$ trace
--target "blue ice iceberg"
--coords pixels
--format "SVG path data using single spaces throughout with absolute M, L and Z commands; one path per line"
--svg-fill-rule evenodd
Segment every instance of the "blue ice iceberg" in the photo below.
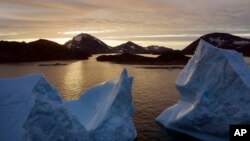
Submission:
M 229 134 L 229 124 L 250 124 L 250 71 L 249 67 L 245 64 L 243 56 L 235 51 L 217 48 L 201 39 L 194 55 L 179 75 L 176 81 L 176 86 L 180 93 L 180 99 L 177 104 L 164 110 L 156 119 L 156 120 L 167 128 L 181 132 L 203 140 L 214 141 L 219 141 L 228 140 Z
M 121 76 L 120 80 L 106 82 L 95 87 L 86 92 L 86 96 L 83 95 L 79 100 L 71 101 L 64 103 L 53 86 L 52 87 L 42 74 L 34 74 L 21 77 L 0 79 L 0 140 L 3 141 L 56 141 L 60 140 L 81 141 L 99 141 L 103 140 L 112 141 L 119 139 L 125 141 L 133 140 L 136 136 L 136 132 L 131 117 L 134 109 L 133 109 L 131 93 L 132 82 L 132 78 L 127 76 L 126 70 L 124 70 Z
M 22 77 L 1 79 L 0 82 L 0 138 L 1 141 L 43 141 L 68 140 L 81 141 L 82 139 L 87 140 L 90 138 L 86 134 L 86 130 L 82 127 L 80 123 L 69 111 L 65 106 L 62 101 L 58 93 L 48 82 L 43 75 L 39 74 L 33 74 Z
M 82 95 L 79 100 L 74 100 L 66 102 L 66 104 L 69 108 L 72 113 L 78 118 L 81 123 L 87 130 L 87 131 L 92 132 L 92 136 L 94 136 L 95 140 L 99 141 L 103 140 L 104 141 L 130 141 L 135 139 L 137 135 L 136 131 L 131 118 L 134 111 L 132 103 L 132 97 L 131 92 L 133 77 L 128 77 L 126 69 L 124 69 L 121 75 L 119 80 L 113 80 L 105 82 L 93 87 L 84 93 Z

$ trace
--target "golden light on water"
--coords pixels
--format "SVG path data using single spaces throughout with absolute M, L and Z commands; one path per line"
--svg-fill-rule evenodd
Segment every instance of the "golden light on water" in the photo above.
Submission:
M 78 61 L 79 62 L 76 62 L 67 66 L 66 68 L 65 75 L 63 77 L 63 85 L 65 86 L 64 90 L 67 95 L 61 95 L 65 98 L 63 99 L 74 99 L 79 97 L 81 93 L 82 88 L 80 88 L 84 86 L 84 81 L 86 81 L 86 73 L 84 72 L 85 70 L 83 69 L 84 67 L 82 62 Z M 82 79 L 79 79 L 80 78 Z

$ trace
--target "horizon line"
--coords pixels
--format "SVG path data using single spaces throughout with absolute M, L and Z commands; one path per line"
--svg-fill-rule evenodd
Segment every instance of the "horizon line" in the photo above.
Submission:
M 141 44 L 145 44 L 140 46 L 144 47 L 151 46 L 151 45 L 158 46 L 163 46 L 167 48 L 171 48 L 176 49 L 184 48 L 189 44 L 196 40 L 197 39 L 191 40 L 181 40 L 181 38 L 198 38 L 208 34 L 211 34 L 209 33 L 205 34 L 161 34 L 147 35 L 143 35 L 123 36 L 115 36 L 117 37 L 111 36 L 103 37 L 99 37 L 93 36 L 95 37 L 102 41 L 109 46 L 112 47 L 119 46 L 117 45 L 123 44 L 129 41 L 131 41 L 139 45 Z M 26 38 L 6 39 L 1 39 L 0 41 L 7 41 L 24 42 L 28 43 L 31 42 L 36 41 L 40 39 L 43 39 L 55 42 L 61 45 L 64 45 L 67 41 L 72 40 L 75 36 L 79 35 L 78 33 L 77 35 L 73 35 L 73 37 L 62 37 L 42 38 Z M 238 36 L 244 38 L 250 39 L 250 33 L 234 33 L 230 35 Z M 144 38 L 151 39 L 161 38 L 176 39 L 174 40 L 159 41 L 155 40 L 135 40 L 141 38 Z M 180 47 L 173 47 L 168 45 L 169 43 L 170 45 L 172 41 L 172 45 L 175 42 L 183 45 L 186 44 L 186 46 Z M 211 32 L 214 33 L 224 33 L 222 32 Z M 134 40 L 128 40 L 128 38 L 134 39 Z M 94 35 L 87 33 L 82 33 L 85 34 Z M 149 42 L 153 42 L 154 43 L 149 43 Z M 161 43 L 159 44 L 156 43 Z M 179 41 L 178 39 L 179 37 Z

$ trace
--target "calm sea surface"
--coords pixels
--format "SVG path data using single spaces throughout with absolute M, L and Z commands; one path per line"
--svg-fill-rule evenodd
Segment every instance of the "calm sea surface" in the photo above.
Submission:
M 76 99 L 85 91 L 91 87 L 102 82 L 119 77 L 123 67 L 127 67 L 129 75 L 134 76 L 133 91 L 133 100 L 135 107 L 134 122 L 137 129 L 139 141 L 164 141 L 183 140 L 187 140 L 189 137 L 170 131 L 166 130 L 160 125 L 155 122 L 155 118 L 166 108 L 174 104 L 178 101 L 179 94 L 175 87 L 174 83 L 181 69 L 172 69 L 160 68 L 165 66 L 153 66 L 131 65 L 126 65 L 114 64 L 106 62 L 98 62 L 95 60 L 96 56 L 92 56 L 89 60 L 77 61 L 58 61 L 42 62 L 24 63 L 4 64 L 0 64 L 0 77 L 14 77 L 31 73 L 43 73 L 48 80 L 55 86 L 65 100 Z M 57 62 L 67 63 L 69 65 L 59 66 L 38 66 L 39 64 L 54 63 Z M 247 63 L 250 64 L 250 58 L 245 58 Z

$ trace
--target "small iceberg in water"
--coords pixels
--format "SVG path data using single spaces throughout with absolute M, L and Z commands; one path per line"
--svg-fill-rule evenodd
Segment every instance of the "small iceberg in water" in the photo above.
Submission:
M 201 39 L 194 55 L 179 75 L 176 81 L 176 87 L 180 93 L 180 98 L 177 104 L 164 110 L 155 120 L 167 128 L 190 135 L 202 140 L 213 141 L 220 141 L 229 140 L 229 124 L 250 124 L 250 112 L 249 108 L 250 104 L 250 68 L 245 64 L 243 56 L 235 51 L 217 48 Z
M 105 82 L 94 87 L 89 90 L 78 100 L 63 102 L 56 89 L 46 80 L 42 74 L 34 74 L 21 77 L 0 79 L 0 141 L 38 141 L 42 140 L 47 141 L 68 140 L 73 141 L 99 141 L 103 140 L 108 141 L 113 141 L 117 140 L 126 141 L 130 141 L 136 139 L 136 131 L 131 118 L 134 110 L 132 102 L 131 90 L 133 78 L 127 76 L 127 72 L 125 68 L 119 80 L 109 81 Z

